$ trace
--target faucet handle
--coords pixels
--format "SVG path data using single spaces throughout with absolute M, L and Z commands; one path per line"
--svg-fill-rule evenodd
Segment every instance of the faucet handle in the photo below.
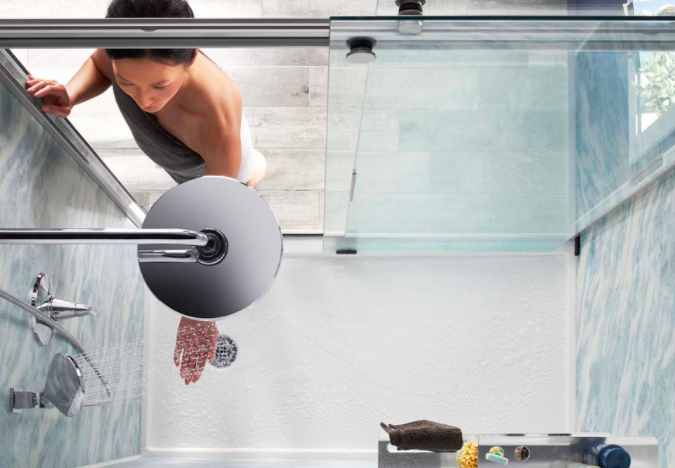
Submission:
M 66 319 L 85 316 L 88 315 L 96 318 L 101 314 L 95 307 L 55 298 L 49 274 L 40 273 L 37 277 L 31 293 L 31 306 L 38 310 L 45 316 L 56 321 Z M 38 318 L 32 317 L 31 319 L 34 335 L 37 342 L 41 346 L 45 346 L 50 343 L 53 333 L 52 329 Z

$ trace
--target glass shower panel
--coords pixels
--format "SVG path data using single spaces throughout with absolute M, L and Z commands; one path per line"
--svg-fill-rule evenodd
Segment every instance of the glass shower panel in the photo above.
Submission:
M 647 140 L 634 126 L 641 112 L 635 99 L 640 71 L 634 65 L 638 52 L 666 50 L 674 44 L 673 22 L 639 19 L 469 19 L 425 17 L 421 34 L 400 34 L 398 18 L 372 19 L 345 18 L 332 20 L 329 80 L 328 143 L 326 182 L 326 249 L 545 251 L 559 247 L 673 165 L 675 124 L 661 126 L 661 132 Z M 375 59 L 369 64 L 354 63 L 347 56 L 353 50 L 350 58 Z

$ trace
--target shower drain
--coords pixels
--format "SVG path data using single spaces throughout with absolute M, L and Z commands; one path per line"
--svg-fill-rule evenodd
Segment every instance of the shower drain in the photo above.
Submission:
M 233 339 L 226 335 L 219 335 L 217 342 L 217 347 L 212 366 L 218 368 L 224 368 L 228 367 L 236 360 L 238 351 L 237 344 Z

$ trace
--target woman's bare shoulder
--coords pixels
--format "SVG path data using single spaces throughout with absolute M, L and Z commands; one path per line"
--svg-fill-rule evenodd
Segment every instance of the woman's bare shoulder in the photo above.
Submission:
M 204 62 L 202 62 L 201 67 L 197 72 L 194 89 L 194 99 L 191 100 L 196 107 L 197 112 L 206 116 L 211 117 L 219 116 L 227 119 L 236 117 L 241 118 L 242 102 L 240 94 L 238 89 L 221 69 L 214 64 L 207 58 L 203 56 Z

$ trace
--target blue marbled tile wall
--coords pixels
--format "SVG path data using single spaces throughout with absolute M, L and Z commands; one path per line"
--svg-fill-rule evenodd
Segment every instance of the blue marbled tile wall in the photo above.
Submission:
M 582 248 L 578 264 L 577 292 L 578 302 L 577 345 L 577 424 L 580 431 L 606 431 L 616 434 L 657 436 L 660 444 L 660 468 L 672 468 L 675 464 L 675 274 L 675 170 L 671 172 L 582 235 Z
M 112 405 L 102 408 L 86 408 L 74 418 L 67 418 L 56 410 L 27 410 L 17 416 L 8 412 L 9 387 L 39 392 L 43 389 L 50 360 L 56 352 L 78 353 L 67 342 L 56 336 L 49 347 L 39 348 L 34 340 L 27 313 L 0 299 L 0 400 L 0 468 L 71 468 L 136 455 L 140 452 L 140 402 L 120 398 Z M 84 227 L 131 228 L 135 227 L 97 185 L 30 115 L 8 91 L 0 84 L 0 228 L 69 228 Z M 59 297 L 96 306 L 102 313 L 98 319 L 88 317 L 63 323 L 90 353 L 142 340 L 143 325 L 143 287 L 136 261 L 135 246 L 40 246 L 0 245 L 0 287 L 27 301 L 36 275 L 41 272 L 51 275 Z
M 629 135 L 627 54 L 623 52 L 586 52 L 577 54 L 571 57 L 571 71 L 575 95 L 574 122 L 574 133 L 576 200 L 576 218 L 581 216 L 600 203 L 627 181 L 629 168 Z

